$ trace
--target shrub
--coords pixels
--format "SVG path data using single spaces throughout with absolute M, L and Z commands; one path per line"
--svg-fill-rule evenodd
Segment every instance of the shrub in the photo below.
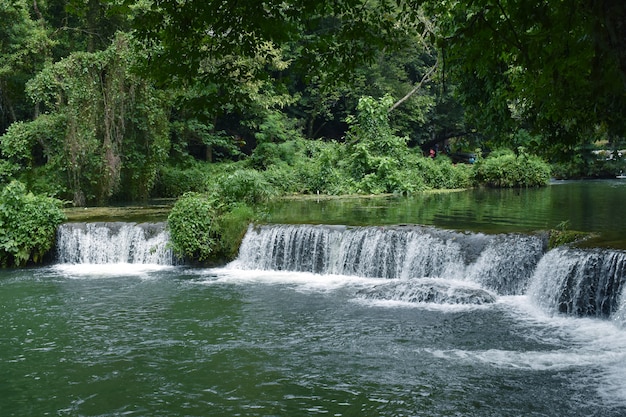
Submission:
M 289 194 L 301 192 L 301 187 L 295 171 L 292 167 L 285 163 L 278 163 L 268 167 L 266 171 L 263 171 L 263 176 L 270 186 L 275 190 L 277 194 Z
M 255 169 L 266 169 L 272 165 L 282 162 L 292 164 L 303 147 L 303 141 L 295 140 L 282 143 L 262 142 L 257 145 L 250 157 L 250 162 Z
M 190 167 L 164 166 L 159 169 L 157 180 L 153 192 L 160 197 L 171 198 L 176 198 L 187 192 L 203 192 L 207 190 L 207 184 L 210 177 L 209 173 L 204 170 L 198 164 L 194 164 Z
M 483 160 L 479 160 L 474 166 L 474 174 L 477 182 L 487 186 L 501 188 L 528 187 L 544 186 L 549 182 L 550 176 L 550 169 L 549 165 L 538 157 L 527 154 L 523 148 L 519 148 L 519 155 L 515 155 L 511 150 L 500 151 L 491 155 L 487 158 Z
M 170 233 L 170 243 L 175 254 L 180 257 L 192 262 L 198 262 L 206 264 L 214 264 L 223 263 L 234 258 L 247 227 L 254 217 L 254 209 L 244 204 L 239 204 L 228 206 L 211 195 L 196 193 L 187 193 L 177 200 L 168 217 L 168 226 Z
M 13 177 L 19 170 L 19 165 L 0 158 L 0 185 L 8 184 Z
M 60 201 L 46 196 L 32 194 L 27 192 L 25 187 L 21 182 L 13 181 L 3 189 L 0 195 L 0 263 L 3 267 L 22 266 L 30 261 L 39 262 L 54 244 L 57 227 L 66 219 L 62 210 Z
M 218 178 L 213 191 L 224 203 L 229 204 L 243 203 L 251 206 L 268 201 L 276 193 L 274 189 L 261 172 L 251 169 L 239 169 L 233 172 L 223 175 Z
M 220 211 L 219 203 L 206 195 L 197 193 L 186 193 L 175 203 L 168 217 L 168 225 L 171 236 L 170 240 L 173 251 L 176 255 L 190 260 L 207 261 L 217 252 L 218 248 L 219 233 L 216 220 Z
M 607 160 L 605 156 L 599 157 L 589 152 L 584 154 L 580 153 L 575 153 L 570 160 L 558 162 L 552 164 L 552 176 L 559 179 L 569 179 L 590 178 L 594 179 L 607 178 L 613 178 L 617 175 L 626 172 L 626 159 L 618 155 L 614 155 Z
M 419 188 L 416 181 L 411 181 L 411 175 L 406 172 L 411 153 L 406 145 L 408 138 L 395 135 L 389 125 L 388 110 L 393 102 L 392 98 L 388 95 L 378 100 L 368 97 L 362 97 L 359 101 L 357 108 L 357 115 L 348 117 L 347 122 L 351 125 L 347 135 L 349 142 L 347 147 L 344 165 L 348 176 L 354 180 L 357 192 L 377 194 L 384 193 L 410 193 Z
M 240 204 L 233 207 L 228 211 L 218 217 L 218 221 L 220 234 L 220 252 L 225 260 L 230 260 L 235 258 L 238 252 L 239 247 L 250 223 L 256 217 L 254 209 L 244 204 Z
M 329 142 L 317 141 L 311 141 L 306 148 L 305 152 L 299 160 L 293 166 L 297 178 L 301 186 L 300 192 L 315 194 L 316 192 L 333 195 L 354 193 L 354 189 L 350 185 L 352 181 L 342 164 L 345 160 L 346 152 L 346 146 L 333 141 Z

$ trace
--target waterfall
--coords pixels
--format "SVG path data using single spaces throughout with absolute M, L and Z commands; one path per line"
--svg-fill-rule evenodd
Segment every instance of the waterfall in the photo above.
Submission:
M 545 251 L 545 239 L 541 236 L 509 235 L 488 235 L 477 233 L 464 233 L 417 226 L 363 227 L 295 225 L 268 225 L 266 226 L 250 227 L 242 243 L 238 259 L 233 266 L 243 269 L 278 270 L 409 280 L 417 278 L 443 278 L 450 280 L 475 282 L 492 291 L 502 294 L 520 294 L 526 289 L 535 266 Z
M 67 223 L 60 226 L 57 231 L 57 259 L 58 263 L 81 264 L 117 264 L 122 263 L 172 265 L 174 261 L 171 249 L 167 246 L 169 236 L 165 228 L 165 223 L 144 223 L 140 224 L 132 223 L 110 222 L 108 223 Z
M 545 241 L 534 236 L 515 234 L 508 234 L 504 235 L 495 235 L 475 263 L 467 270 L 467 278 L 471 281 L 477 282 L 504 295 L 524 294 L 532 277 L 536 266 L 544 254 L 545 248 Z
M 560 247 L 549 252 L 540 261 L 535 271 L 528 293 L 532 300 L 545 310 L 549 312 L 580 316 L 610 317 L 615 312 L 625 309 L 621 304 L 622 288 L 626 279 L 626 252 L 606 249 L 580 249 L 565 247 Z
M 386 283 L 380 283 L 357 291 L 361 298 L 452 304 L 480 304 L 494 302 L 497 295 L 525 295 L 534 304 L 550 314 L 608 318 L 626 328 L 626 297 L 622 298 L 623 287 L 626 280 L 626 252 L 608 249 L 584 249 L 564 246 L 546 252 L 546 235 L 464 233 L 417 226 L 363 227 L 295 225 L 266 225 L 249 228 L 241 246 L 239 256 L 231 266 L 242 269 L 277 270 L 354 276 L 389 279 Z
M 464 304 L 479 305 L 492 303 L 497 300 L 494 294 L 475 285 L 469 283 L 433 278 L 421 278 L 423 279 L 401 280 L 394 280 L 388 284 L 377 285 L 372 288 L 363 289 L 359 291 L 358 295 L 366 299 L 389 299 L 407 302 L 433 303 L 436 304 Z

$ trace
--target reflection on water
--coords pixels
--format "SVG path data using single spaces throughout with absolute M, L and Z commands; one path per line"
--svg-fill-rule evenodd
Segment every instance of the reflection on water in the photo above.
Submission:
M 475 189 L 456 192 L 426 193 L 408 197 L 389 197 L 331 200 L 284 200 L 271 203 L 269 221 L 275 223 L 347 224 L 352 225 L 406 224 L 425 224 L 450 229 L 489 232 L 522 232 L 552 229 L 564 224 L 568 229 L 600 233 L 601 237 L 593 242 L 598 245 L 626 249 L 626 217 L 623 212 L 626 207 L 626 180 L 603 180 L 599 181 L 557 181 L 547 187 L 536 189 Z

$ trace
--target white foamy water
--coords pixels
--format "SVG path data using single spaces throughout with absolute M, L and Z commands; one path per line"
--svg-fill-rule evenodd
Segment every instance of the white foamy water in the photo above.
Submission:
M 59 263 L 82 264 L 118 264 L 122 263 L 141 264 L 152 264 L 173 265 L 173 259 L 172 252 L 168 245 L 169 235 L 164 224 L 106 223 L 68 223 L 60 226 L 57 232 L 57 255 Z
M 410 302 L 394 296 L 393 292 L 406 285 L 434 285 L 445 284 L 442 291 L 454 294 L 458 291 L 480 290 L 479 284 L 468 281 L 431 277 L 407 280 L 399 279 L 367 278 L 348 275 L 318 274 L 288 271 L 256 270 L 239 270 L 236 263 L 226 268 L 196 271 L 204 284 L 263 285 L 291 286 L 295 291 L 332 292 L 339 290 L 354 294 L 349 302 L 377 309 L 419 309 L 441 314 L 471 314 L 492 311 L 488 314 L 503 314 L 509 317 L 507 322 L 515 327 L 519 327 L 520 335 L 528 340 L 530 345 L 545 346 L 545 349 L 512 348 L 464 349 L 419 348 L 418 350 L 437 360 L 453 363 L 530 373 L 542 372 L 573 373 L 580 383 L 593 387 L 599 399 L 605 404 L 623 405 L 626 401 L 626 331 L 611 321 L 598 318 L 584 318 L 562 315 L 538 307 L 534 299 L 528 295 L 508 296 L 496 296 L 495 302 L 478 305 L 449 302 Z M 388 298 L 365 298 L 358 294 L 390 287 L 392 291 Z
M 331 299 L 360 312 L 365 323 L 369 314 L 393 319 L 398 315 L 409 317 L 402 325 L 424 319 L 425 337 L 419 346 L 409 345 L 418 359 L 427 356 L 429 361 L 451 365 L 504 375 L 515 372 L 539 379 L 565 375 L 575 384 L 587 387 L 605 404 L 626 405 L 626 303 L 621 294 L 626 272 L 626 254 L 617 251 L 562 248 L 545 253 L 544 241 L 537 236 L 468 234 L 415 227 L 363 228 L 276 225 L 250 229 L 244 240 L 238 259 L 223 268 L 185 269 L 184 276 L 194 285 L 240 286 L 254 291 L 266 285 L 271 303 L 277 293 L 289 300 L 289 294 L 308 297 L 312 293 L 322 294 L 317 299 Z M 168 236 L 164 228 L 122 224 L 70 225 L 59 232 L 60 263 L 51 268 L 55 273 L 73 279 L 83 279 L 134 276 L 148 279 L 175 267 L 167 245 Z M 442 321 L 431 329 L 429 320 Z M 449 335 L 448 321 L 455 323 Z M 409 331 L 403 339 L 412 338 Z M 489 340 L 495 334 L 498 340 Z
M 177 268 L 173 266 L 154 264 L 142 264 L 120 263 L 112 264 L 56 264 L 51 267 L 52 271 L 65 277 L 78 279 L 95 278 L 124 277 L 122 276 L 137 277 L 148 277 L 152 274 Z
M 416 226 L 374 227 L 343 227 L 316 225 L 267 225 L 269 226 L 250 227 L 241 245 L 239 257 L 231 266 L 241 270 L 262 270 L 311 272 L 322 274 L 355 276 L 375 278 L 406 279 L 436 277 L 477 282 L 502 294 L 518 294 L 524 291 L 535 267 L 543 252 L 543 239 L 539 236 L 505 235 L 490 236 L 478 233 L 463 233 Z
M 205 284 L 230 283 L 228 284 L 245 285 L 251 283 L 273 285 L 287 285 L 301 290 L 314 291 L 329 291 L 336 290 L 340 288 L 351 287 L 358 288 L 370 286 L 377 283 L 382 284 L 389 281 L 383 278 L 370 278 L 355 276 L 351 276 L 332 274 L 316 274 L 308 272 L 281 271 L 263 270 L 240 270 L 232 265 L 225 268 L 215 268 L 203 270 L 199 270 L 195 273 L 205 279 L 200 282 Z
M 520 329 L 530 330 L 529 336 L 553 344 L 558 344 L 562 348 L 542 351 L 488 350 L 481 351 L 453 350 L 433 350 L 430 354 L 443 358 L 482 363 L 501 368 L 514 369 L 526 369 L 530 371 L 565 370 L 581 372 L 581 377 L 593 382 L 602 401 L 607 404 L 622 405 L 626 400 L 626 332 L 622 327 L 609 320 L 575 317 L 556 314 L 537 307 L 536 300 L 529 296 L 500 297 L 498 304 L 506 308 L 508 313 L 519 323 Z

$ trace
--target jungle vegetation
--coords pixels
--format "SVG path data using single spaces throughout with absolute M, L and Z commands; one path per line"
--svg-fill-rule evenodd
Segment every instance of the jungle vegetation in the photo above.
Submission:
M 0 187 L 11 187 L 6 193 L 52 198 L 77 206 L 143 201 L 155 197 L 182 198 L 180 211 L 209 210 L 211 230 L 236 228 L 234 218 L 248 219 L 249 207 L 276 196 L 295 193 L 353 194 L 412 193 L 431 188 L 498 187 L 532 187 L 546 184 L 551 175 L 566 177 L 615 175 L 621 171 L 626 118 L 626 5 L 620 0 L 476 0 L 471 2 L 418 0 L 185 0 L 0 0 L 0 159 Z M 180 251 L 196 257 L 209 256 L 181 243 Z M 222 255 L 232 249 L 232 243 L 220 242 Z

